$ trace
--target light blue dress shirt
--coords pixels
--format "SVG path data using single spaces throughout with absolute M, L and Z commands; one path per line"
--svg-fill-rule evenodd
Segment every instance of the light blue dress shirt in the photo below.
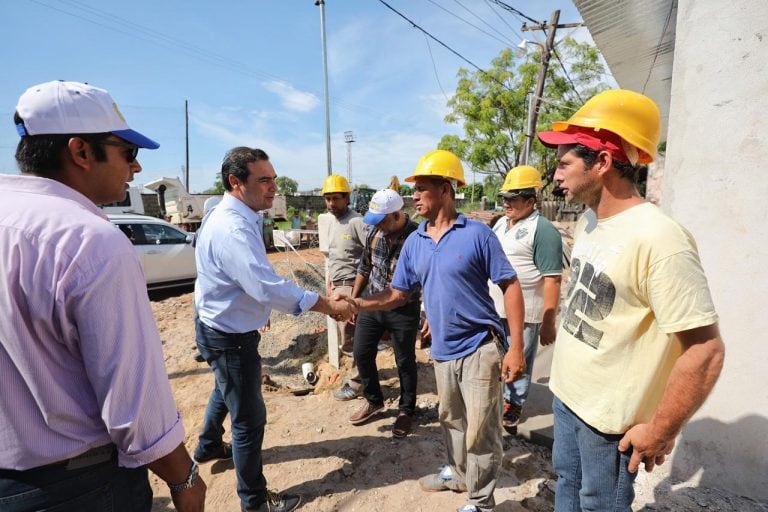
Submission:
M 244 333 L 258 329 L 267 323 L 272 309 L 296 315 L 303 313 L 315 305 L 319 294 L 301 288 L 277 274 L 268 260 L 262 236 L 262 216 L 227 192 L 220 204 L 210 212 L 198 233 L 196 249 L 197 279 L 195 286 L 195 307 L 200 320 L 210 327 L 228 333 Z

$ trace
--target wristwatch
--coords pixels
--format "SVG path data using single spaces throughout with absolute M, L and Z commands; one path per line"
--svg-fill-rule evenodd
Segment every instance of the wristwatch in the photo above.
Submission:
M 184 482 L 176 484 L 168 484 L 171 493 L 175 493 L 186 490 L 194 486 L 196 482 L 198 477 L 198 473 L 199 469 L 197 463 L 193 461 L 192 465 L 187 478 Z

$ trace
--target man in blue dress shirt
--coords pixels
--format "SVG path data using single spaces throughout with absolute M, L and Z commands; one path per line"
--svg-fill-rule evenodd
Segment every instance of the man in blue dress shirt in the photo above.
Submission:
M 262 219 L 259 212 L 270 208 L 277 193 L 276 174 L 264 150 L 238 146 L 227 153 L 222 164 L 222 181 L 226 191 L 220 204 L 209 214 L 199 233 L 196 250 L 198 276 L 195 288 L 196 338 L 199 350 L 214 372 L 216 381 L 206 411 L 202 430 L 194 457 L 199 463 L 233 457 L 237 480 L 237 489 L 243 511 L 287 512 L 295 509 L 301 501 L 298 495 L 280 495 L 267 490 L 263 469 L 261 449 L 266 421 L 266 409 L 261 390 L 261 358 L 258 351 L 260 336 L 259 329 L 267 324 L 272 309 L 296 315 L 312 310 L 345 319 L 353 314 L 352 308 L 348 302 L 325 297 L 303 289 L 279 276 L 268 261 L 262 234 Z M 228 412 L 232 417 L 232 445 L 223 442 L 223 422 Z

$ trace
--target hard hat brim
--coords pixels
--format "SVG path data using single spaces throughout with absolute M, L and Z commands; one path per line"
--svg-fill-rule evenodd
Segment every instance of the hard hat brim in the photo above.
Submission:
M 543 131 L 536 134 L 543 145 L 550 148 L 556 148 L 560 145 L 578 144 L 578 134 L 561 131 Z

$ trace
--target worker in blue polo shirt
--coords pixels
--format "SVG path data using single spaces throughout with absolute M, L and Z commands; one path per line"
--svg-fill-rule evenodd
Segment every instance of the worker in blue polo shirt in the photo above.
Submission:
M 355 300 L 360 311 L 387 310 L 402 306 L 408 301 L 411 292 L 421 287 L 426 313 L 432 336 L 432 348 L 439 401 L 439 418 L 445 434 L 448 464 L 438 473 L 425 476 L 419 481 L 423 490 L 429 492 L 450 490 L 468 493 L 468 503 L 459 510 L 465 512 L 492 511 L 495 505 L 494 492 L 503 454 L 500 411 L 501 381 L 512 382 L 524 374 L 523 339 L 524 308 L 521 287 L 498 239 L 488 226 L 459 214 L 455 206 L 455 190 L 465 184 L 463 168 L 459 159 L 449 151 L 435 150 L 427 153 L 420 159 L 414 172 L 406 181 L 414 183 L 414 205 L 417 213 L 426 219 L 404 243 L 390 287 L 377 294 Z M 511 342 L 509 350 L 504 354 L 500 343 L 504 330 L 488 291 L 488 279 L 502 288 Z

